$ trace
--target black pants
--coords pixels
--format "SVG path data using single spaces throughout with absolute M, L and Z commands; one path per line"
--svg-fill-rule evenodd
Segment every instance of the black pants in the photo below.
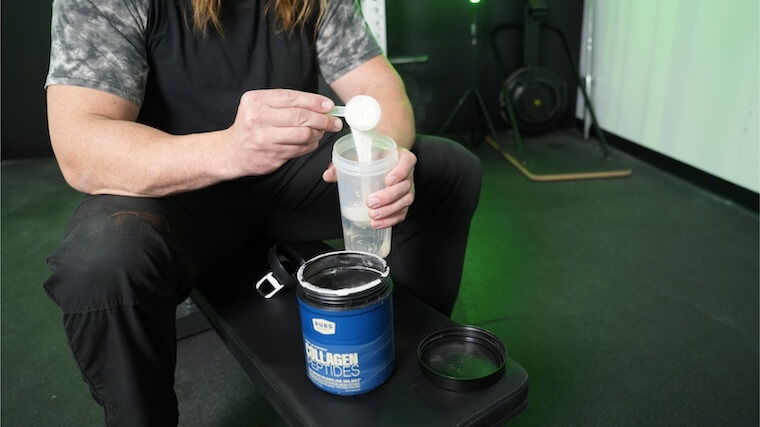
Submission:
M 342 237 L 336 185 L 323 182 L 320 175 L 330 162 L 332 140 L 326 140 L 314 153 L 291 161 L 271 175 L 246 178 L 162 199 L 109 196 L 87 196 L 74 214 L 60 247 L 47 260 L 53 275 L 43 285 L 50 296 L 62 309 L 65 332 L 77 363 L 96 401 L 104 407 L 107 426 L 169 426 L 178 423 L 177 402 L 173 388 L 176 357 L 175 306 L 187 297 L 191 289 L 252 240 L 275 241 L 323 240 Z M 455 143 L 440 138 L 418 137 L 413 151 L 419 159 L 415 171 L 415 201 L 405 221 L 393 228 L 392 249 L 388 259 L 393 281 L 446 315 L 450 315 L 458 292 L 470 222 L 476 208 L 480 187 L 480 170 L 477 158 Z

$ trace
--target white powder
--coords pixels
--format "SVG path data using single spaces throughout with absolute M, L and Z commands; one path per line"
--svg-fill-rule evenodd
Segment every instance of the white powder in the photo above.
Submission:
M 379 103 L 373 97 L 366 95 L 359 95 L 350 99 L 345 108 L 345 119 L 351 130 L 356 148 L 358 161 L 361 162 L 367 162 L 371 161 L 371 152 L 372 138 L 371 133 L 376 127 L 380 120 L 382 112 Z

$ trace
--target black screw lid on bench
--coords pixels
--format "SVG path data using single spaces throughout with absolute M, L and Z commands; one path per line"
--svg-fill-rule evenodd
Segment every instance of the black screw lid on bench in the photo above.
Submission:
M 424 337 L 418 346 L 418 359 L 423 373 L 433 384 L 446 389 L 456 391 L 468 391 L 480 389 L 495 383 L 504 375 L 507 356 L 506 349 L 502 341 L 496 336 L 487 330 L 472 326 L 457 326 L 437 330 Z

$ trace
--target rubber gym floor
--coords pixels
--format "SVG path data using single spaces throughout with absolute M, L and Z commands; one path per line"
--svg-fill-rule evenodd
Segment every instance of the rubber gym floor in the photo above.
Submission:
M 531 376 L 528 408 L 508 424 L 518 426 L 745 426 L 758 424 L 758 214 L 613 148 L 615 158 L 635 171 L 627 178 L 541 183 L 529 181 L 486 143 L 472 149 L 482 160 L 483 184 L 479 207 L 472 225 L 461 291 L 453 316 L 454 320 L 487 328 L 505 340 L 510 356 L 525 367 Z M 2 426 L 102 426 L 104 416 L 81 379 L 63 336 L 60 312 L 40 287 L 47 274 L 45 259 L 59 242 L 66 223 L 81 196 L 66 186 L 52 158 L 2 162 L 2 269 L 1 273 L 2 347 Z M 213 330 L 179 340 L 176 385 L 182 426 L 274 426 L 284 424 L 226 350 Z

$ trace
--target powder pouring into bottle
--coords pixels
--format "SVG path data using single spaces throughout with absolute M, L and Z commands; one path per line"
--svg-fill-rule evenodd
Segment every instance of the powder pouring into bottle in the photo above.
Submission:
M 379 103 L 372 97 L 365 95 L 359 95 L 350 99 L 345 107 L 336 107 L 331 114 L 338 116 L 344 116 L 351 130 L 351 135 L 346 135 L 337 141 L 333 149 L 333 162 L 338 173 L 339 196 L 343 226 L 345 249 L 367 252 L 384 257 L 390 252 L 391 229 L 372 229 L 366 202 L 370 194 L 385 188 L 385 175 L 396 165 L 398 158 L 395 142 L 389 137 L 373 132 L 380 120 L 382 113 Z

